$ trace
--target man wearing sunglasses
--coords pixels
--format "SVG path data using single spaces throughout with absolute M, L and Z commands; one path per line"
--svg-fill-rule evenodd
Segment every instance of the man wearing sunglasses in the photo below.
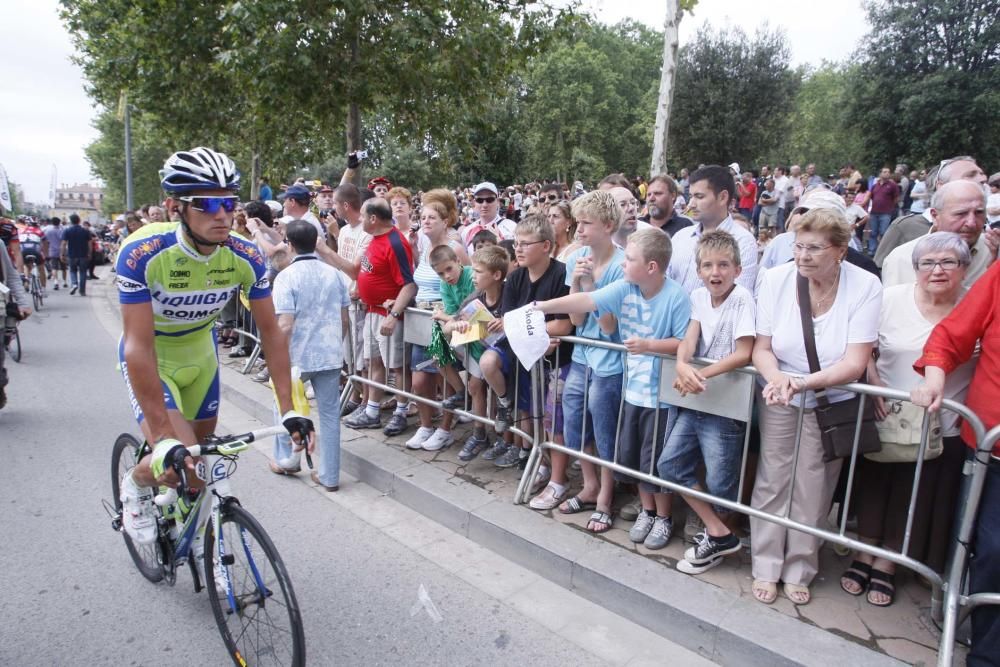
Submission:
M 463 240 L 470 255 L 473 253 L 472 240 L 477 233 L 483 230 L 488 230 L 496 236 L 498 241 L 514 239 L 515 222 L 500 215 L 499 193 L 496 185 L 490 182 L 482 182 L 473 189 L 473 198 L 474 210 L 479 216 L 478 223 L 468 226 L 463 232 Z
M 226 303 L 241 291 L 247 296 L 277 393 L 283 423 L 299 448 L 313 449 L 313 424 L 293 410 L 288 345 L 275 316 L 263 256 L 256 246 L 230 231 L 240 185 L 240 172 L 226 155 L 201 147 L 172 154 L 160 172 L 161 186 L 168 196 L 166 207 L 180 222 L 149 224 L 129 235 L 119 250 L 116 269 L 124 332 L 119 343 L 119 361 L 133 409 L 147 443 L 136 467 L 125 474 L 122 485 L 123 526 L 133 540 L 144 545 L 156 539 L 156 511 L 152 501 L 155 484 L 177 485 L 179 476 L 165 464 L 178 447 L 194 445 L 215 431 L 220 395 L 220 385 L 214 323 Z M 199 485 L 193 458 L 185 460 L 189 484 Z

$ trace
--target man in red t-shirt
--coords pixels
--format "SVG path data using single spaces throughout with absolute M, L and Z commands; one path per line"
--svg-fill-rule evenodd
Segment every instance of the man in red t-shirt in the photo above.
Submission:
M 367 309 L 364 325 L 364 356 L 370 370 L 370 380 L 385 384 L 387 368 L 395 369 L 397 378 L 401 378 L 404 361 L 403 327 L 399 323 L 406 308 L 416 295 L 417 287 L 413 280 L 413 262 L 411 246 L 394 225 L 391 207 L 383 198 L 373 198 L 362 204 L 361 217 L 364 231 L 372 236 L 365 252 L 352 263 L 319 244 L 316 249 L 323 259 L 356 280 L 359 298 Z M 342 422 L 346 425 L 355 428 L 380 428 L 379 406 L 384 392 L 374 387 L 370 387 L 367 405 L 362 405 Z M 383 431 L 388 435 L 397 435 L 406 429 L 407 398 L 397 395 L 397 410 Z
M 743 173 L 741 181 L 737 183 L 738 205 L 737 207 L 740 213 L 751 223 L 752 217 L 753 209 L 756 204 L 758 191 L 756 183 L 753 180 L 753 174 L 748 171 Z

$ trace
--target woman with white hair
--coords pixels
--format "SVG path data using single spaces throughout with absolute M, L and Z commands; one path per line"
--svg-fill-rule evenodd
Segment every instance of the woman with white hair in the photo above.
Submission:
M 878 341 L 868 368 L 868 383 L 908 391 L 919 385 L 923 377 L 912 369 L 935 325 L 950 313 L 965 292 L 962 283 L 971 260 L 969 247 L 957 233 L 936 232 L 923 237 L 913 249 L 912 260 L 917 282 L 890 286 L 883 291 Z M 883 452 L 868 455 L 858 463 L 857 482 L 858 535 L 861 541 L 901 553 L 917 457 L 923 411 L 909 403 L 875 398 L 875 407 L 882 440 L 902 445 L 883 445 Z M 908 554 L 940 573 L 944 571 L 952 532 L 965 449 L 961 440 L 958 414 L 946 411 L 933 418 L 915 505 Z M 894 597 L 894 563 L 859 552 L 840 580 L 844 592 L 857 596 L 867 593 L 867 601 L 874 606 L 890 606 Z M 945 398 L 963 402 L 977 362 L 975 356 L 948 375 L 944 391 Z

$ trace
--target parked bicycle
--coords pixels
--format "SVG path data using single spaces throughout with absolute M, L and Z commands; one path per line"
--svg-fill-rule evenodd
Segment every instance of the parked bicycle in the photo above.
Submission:
M 149 545 L 135 543 L 122 528 L 121 478 L 150 450 L 130 434 L 120 434 L 114 445 L 111 463 L 113 504 L 106 503 L 115 530 L 122 533 L 129 554 L 142 575 L 151 582 L 175 583 L 178 567 L 189 565 L 196 593 L 205 587 L 223 640 L 235 665 L 281 665 L 300 666 L 305 664 L 305 640 L 300 610 L 285 566 L 268 534 L 232 493 L 228 480 L 236 472 L 238 455 L 249 448 L 251 442 L 286 432 L 283 426 L 223 437 L 209 436 L 202 444 L 179 450 L 170 465 L 181 479 L 179 486 L 155 497 L 159 510 L 157 539 Z M 190 487 L 183 462 L 185 456 L 202 457 L 197 472 L 206 482 L 201 490 Z M 204 585 L 196 562 L 203 562 Z

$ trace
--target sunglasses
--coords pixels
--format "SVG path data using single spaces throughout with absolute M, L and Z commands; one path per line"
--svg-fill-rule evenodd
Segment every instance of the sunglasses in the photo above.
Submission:
M 178 199 L 190 204 L 196 210 L 210 214 L 216 214 L 220 208 L 227 212 L 233 212 L 239 202 L 238 196 L 185 196 Z
M 556 202 L 560 200 L 560 196 L 553 194 L 543 198 L 543 201 L 550 202 Z
M 497 197 L 486 197 L 482 198 L 476 197 L 474 201 L 478 204 L 490 204 L 496 201 Z

